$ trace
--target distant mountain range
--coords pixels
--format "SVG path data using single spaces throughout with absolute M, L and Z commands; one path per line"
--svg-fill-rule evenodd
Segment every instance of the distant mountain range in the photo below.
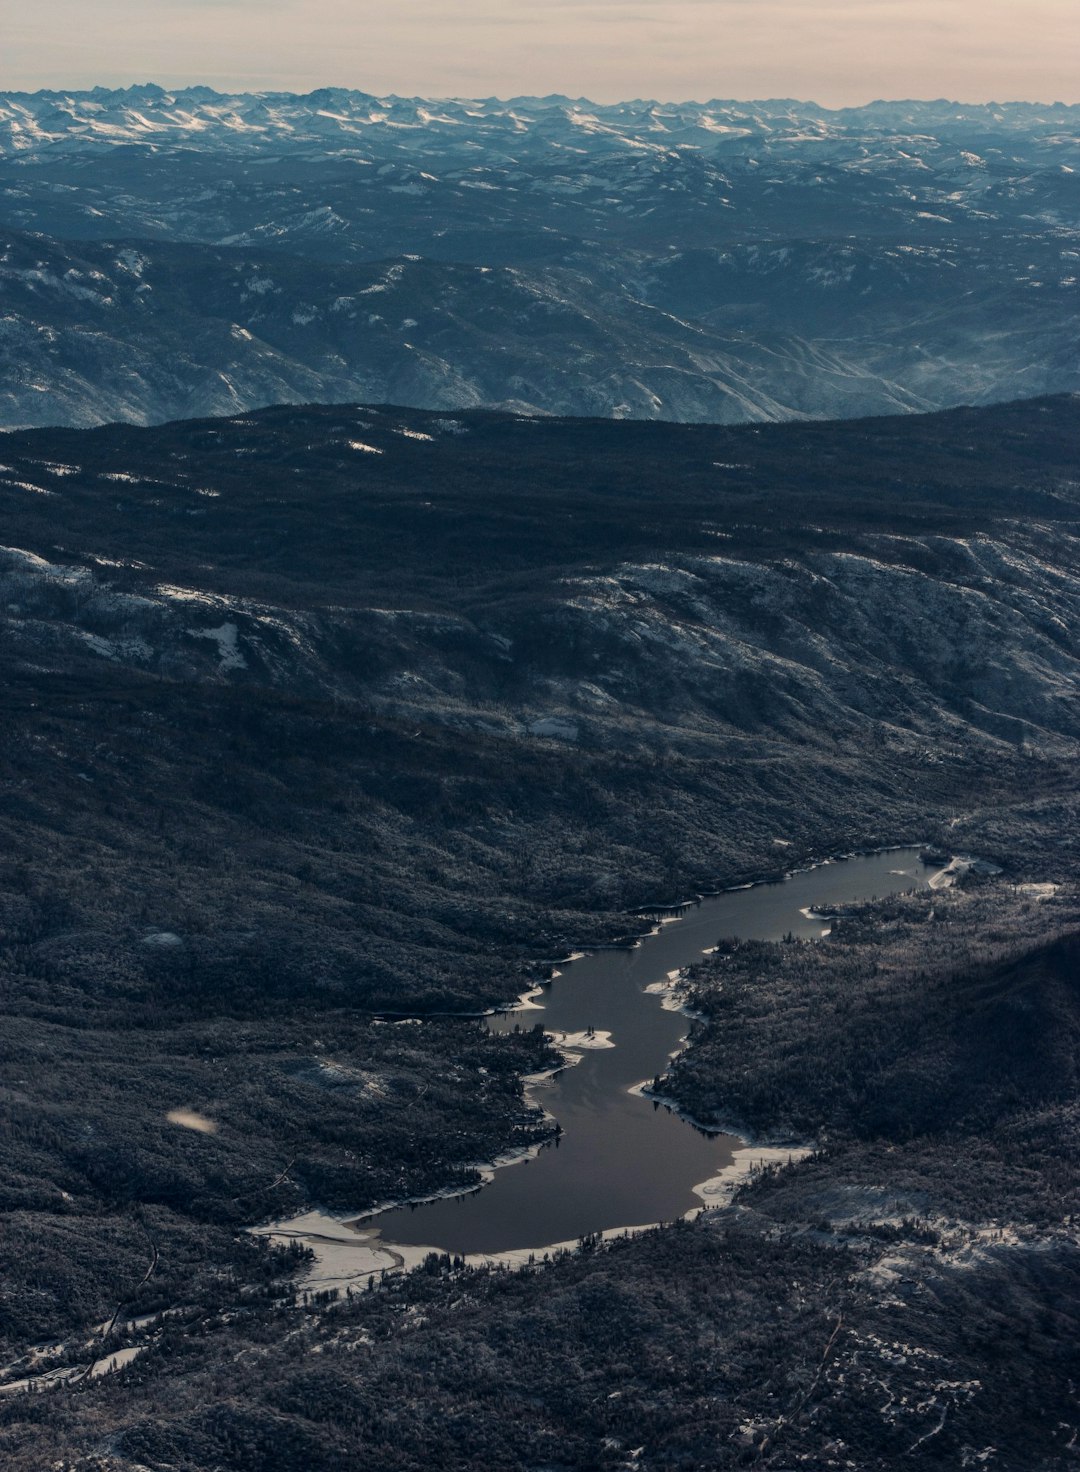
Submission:
M 223 96 L 203 87 L 172 94 L 152 86 L 113 91 L 0 95 L 0 423 L 8 427 L 157 420 L 309 400 L 389 400 L 440 409 L 494 405 L 530 412 L 737 422 L 911 411 L 1079 388 L 1080 107 L 891 102 L 836 112 L 797 102 L 598 105 L 564 98 L 426 102 L 329 89 L 307 95 Z

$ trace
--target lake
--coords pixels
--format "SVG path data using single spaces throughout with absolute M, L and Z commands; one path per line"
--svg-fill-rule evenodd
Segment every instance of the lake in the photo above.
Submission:
M 599 950 L 566 963 L 525 1009 L 490 1018 L 494 1031 L 540 1023 L 555 1035 L 569 1035 L 574 1065 L 533 1086 L 532 1095 L 562 1126 L 561 1137 L 523 1161 L 498 1169 L 490 1183 L 472 1193 L 385 1211 L 356 1224 L 385 1247 L 420 1247 L 469 1256 L 542 1248 L 598 1232 L 673 1220 L 703 1203 L 695 1188 L 722 1172 L 743 1142 L 732 1135 L 705 1133 L 674 1112 L 632 1090 L 664 1071 L 686 1035 L 689 1020 L 646 989 L 667 983 L 671 974 L 697 961 L 722 938 L 781 940 L 788 934 L 818 940 L 828 933 L 828 920 L 807 911 L 927 886 L 934 869 L 923 864 L 914 848 L 833 861 L 781 881 L 729 891 L 687 907 L 632 949 Z

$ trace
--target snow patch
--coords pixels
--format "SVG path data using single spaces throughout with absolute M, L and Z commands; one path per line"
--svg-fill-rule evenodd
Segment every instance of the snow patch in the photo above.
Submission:
M 183 945 L 182 938 L 176 933 L 164 931 L 150 933 L 143 937 L 142 944 L 150 947 L 164 949 L 174 949 Z
M 570 1033 L 554 1032 L 550 1034 L 560 1051 L 572 1054 L 584 1051 L 609 1049 L 616 1046 L 609 1031 L 584 1030 Z
M 247 669 L 247 662 L 239 648 L 239 631 L 235 622 L 227 621 L 213 629 L 201 630 L 188 628 L 187 632 L 191 637 L 212 640 L 218 644 L 219 670 Z
M 1059 893 L 1060 885 L 1050 882 L 1041 883 L 1024 883 L 1017 886 L 1017 892 L 1038 902 L 1045 901 L 1053 898 Z
M 579 737 L 579 727 L 576 722 L 562 717 L 544 717 L 530 723 L 528 729 L 532 735 L 542 737 L 573 742 L 577 741 Z

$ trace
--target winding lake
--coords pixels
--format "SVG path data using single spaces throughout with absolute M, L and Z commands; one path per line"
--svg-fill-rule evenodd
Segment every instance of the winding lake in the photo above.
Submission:
M 387 1211 L 356 1223 L 383 1247 L 425 1247 L 468 1256 L 541 1248 L 597 1232 L 673 1220 L 703 1203 L 694 1188 L 721 1173 L 743 1142 L 730 1135 L 704 1133 L 668 1109 L 631 1090 L 664 1071 L 686 1034 L 688 1020 L 647 990 L 698 959 L 722 938 L 780 940 L 788 933 L 812 939 L 827 935 L 828 921 L 805 911 L 927 886 L 932 869 L 922 863 L 915 848 L 834 861 L 779 882 L 726 892 L 691 906 L 632 949 L 598 951 L 569 962 L 528 1007 L 489 1020 L 497 1031 L 541 1022 L 551 1033 L 584 1036 L 577 1063 L 533 1087 L 533 1095 L 562 1126 L 562 1137 L 529 1159 L 497 1170 L 491 1183 L 469 1194 Z

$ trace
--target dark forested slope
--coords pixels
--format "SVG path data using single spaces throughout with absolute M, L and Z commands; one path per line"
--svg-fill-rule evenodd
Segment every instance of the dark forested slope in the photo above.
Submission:
M 105 1320 L 119 1302 L 213 1313 L 258 1274 L 238 1227 L 316 1201 L 344 1209 L 474 1179 L 470 1166 L 543 1130 L 518 1081 L 546 1057 L 540 1037 L 491 1039 L 467 1022 L 378 1027 L 367 1010 L 470 1010 L 505 999 L 571 945 L 628 934 L 641 923 L 626 911 L 856 845 L 927 839 L 988 854 L 1007 871 L 999 883 L 1076 881 L 1078 403 L 1064 398 L 921 418 L 758 429 L 562 421 L 337 405 L 165 426 L 9 434 L 0 446 L 3 722 L 0 776 L 0 962 L 4 1009 L 3 1218 L 11 1265 L 3 1329 L 14 1359 L 30 1342 Z M 762 1129 L 843 1136 L 857 1184 L 869 1150 L 909 1144 L 931 1116 L 970 1143 L 986 1135 L 1002 1164 L 955 1206 L 1007 1207 L 1017 1148 L 1000 1133 L 1030 1127 L 1041 1161 L 1071 1095 L 1068 914 L 1043 910 L 1018 950 L 1003 943 L 952 990 L 935 969 L 884 996 L 860 978 L 879 958 L 839 945 L 840 980 L 813 982 L 815 961 L 771 981 L 798 1029 L 769 1031 L 747 991 L 700 998 L 715 1024 L 672 1077 L 683 1103 Z M 246 1467 L 245 1436 L 220 1408 L 177 1442 L 131 1440 L 136 1464 Z M 80 1411 L 67 1392 L 41 1412 L 10 1402 L 9 1461 L 79 1436 Z M 976 1113 L 946 1086 L 955 1073 L 1008 1080 L 997 1112 Z M 753 1345 L 716 1374 L 727 1417 L 744 1403 L 729 1387 L 757 1375 Z M 650 1447 L 682 1446 L 677 1372 Z M 799 1340 L 800 1257 L 777 1313 Z M 813 1282 L 832 1283 L 832 1242 L 807 1246 Z M 916 1152 L 908 1161 L 925 1197 L 945 1171 Z M 567 1465 L 604 1465 L 592 1423 Z M 217 1133 L 187 1132 L 166 1117 L 181 1108 L 209 1117 Z M 1023 1035 L 1030 1059 L 1005 1071 L 995 1059 Z M 940 1018 L 940 1053 L 900 1042 L 924 1034 Z M 729 1042 L 757 1083 L 734 1086 Z M 220 1367 L 237 1348 L 227 1331 L 209 1355 Z M 452 1466 L 448 1419 L 430 1445 Z M 577 1402 L 543 1434 L 569 1436 Z M 304 1446 L 351 1447 L 323 1428 Z M 428 1443 L 414 1424 L 401 1465 Z M 949 932 L 963 950 L 974 917 Z M 724 1040 L 724 1006 L 740 1027 Z

